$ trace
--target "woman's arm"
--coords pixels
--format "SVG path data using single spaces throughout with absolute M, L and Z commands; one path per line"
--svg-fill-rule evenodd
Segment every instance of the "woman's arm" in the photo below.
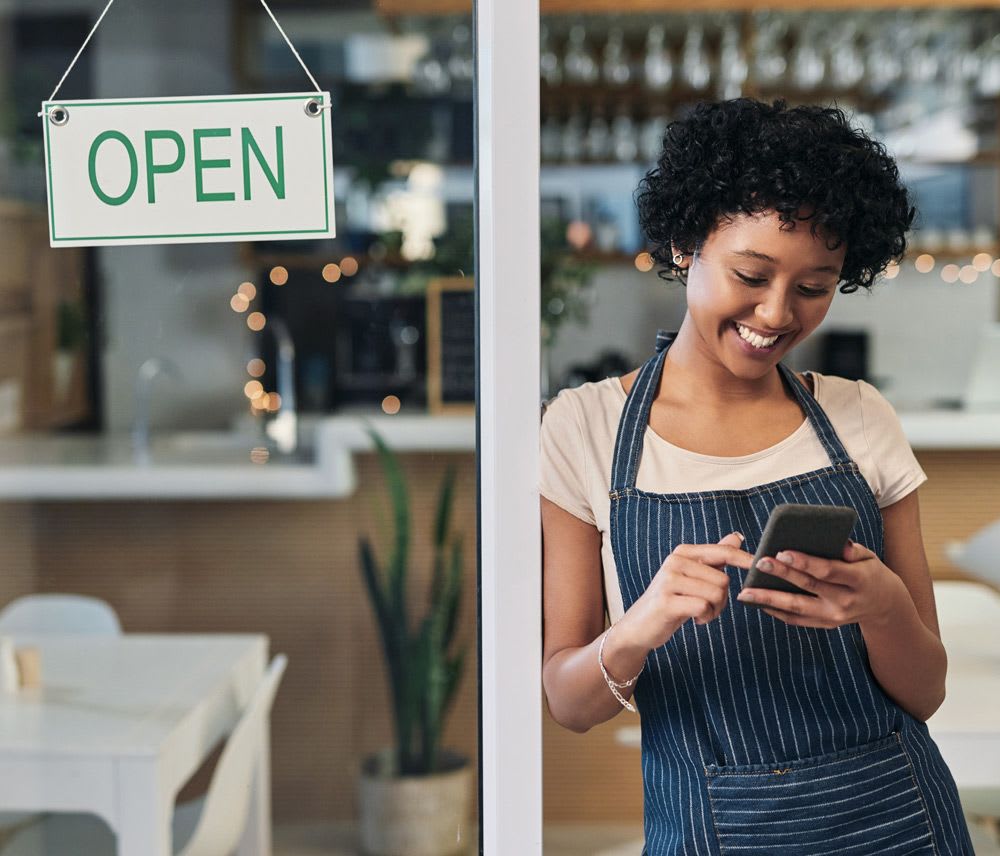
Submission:
M 880 618 L 859 623 L 867 647 L 872 670 L 883 690 L 917 719 L 925 721 L 939 708 L 945 697 L 946 653 L 940 639 L 933 588 L 920 527 L 918 492 L 914 490 L 899 501 L 882 509 L 885 537 L 885 564 L 902 582 L 893 606 Z
M 608 720 L 624 709 L 612 693 L 600 671 L 597 654 L 601 634 L 605 627 L 600 530 L 541 496 L 541 513 L 543 540 L 543 686 L 550 713 L 559 724 L 577 733 L 584 733 L 595 725 Z M 642 667 L 649 650 L 634 644 L 629 637 L 629 623 L 624 618 L 616 623 L 605 644 L 603 658 L 606 669 L 613 679 L 620 682 L 633 677 Z M 620 691 L 626 699 L 631 698 L 635 684 Z

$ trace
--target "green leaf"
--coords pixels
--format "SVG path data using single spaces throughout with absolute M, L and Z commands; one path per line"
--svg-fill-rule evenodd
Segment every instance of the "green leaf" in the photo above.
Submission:
M 462 600 L 464 581 L 462 557 L 462 538 L 460 534 L 453 539 L 452 546 L 447 602 L 444 622 L 443 645 L 447 649 L 452 641 L 457 624 L 458 615 Z
M 436 517 L 434 536 L 434 546 L 439 549 L 443 547 L 447 538 L 454 489 L 455 475 L 455 468 L 453 464 L 449 464 L 442 480 Z
M 409 506 L 406 484 L 398 459 L 378 432 L 372 427 L 368 425 L 367 430 L 375 445 L 381 467 L 389 489 L 395 527 L 395 544 L 389 568 L 389 583 L 390 597 L 394 610 L 404 627 L 408 627 L 406 604 L 408 548 L 410 519 Z
M 444 696 L 444 705 L 446 709 L 450 705 L 457 690 L 464 669 L 464 665 L 467 648 L 463 642 L 455 656 L 447 661 L 446 666 L 446 676 Z

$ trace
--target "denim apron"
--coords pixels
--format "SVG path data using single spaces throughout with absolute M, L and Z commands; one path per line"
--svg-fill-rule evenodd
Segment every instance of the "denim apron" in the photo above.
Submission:
M 635 688 L 634 701 L 641 718 L 641 761 L 644 797 L 645 855 L 768 856 L 772 854 L 870 856 L 974 854 L 953 778 L 923 722 L 912 717 L 882 691 L 870 668 L 864 639 L 857 623 L 831 629 L 795 627 L 736 600 L 746 571 L 728 565 L 729 600 L 720 617 L 702 626 L 687 620 L 664 645 L 650 652 Z M 876 499 L 815 398 L 785 365 L 778 363 L 779 374 L 790 387 L 829 456 L 830 466 L 745 489 L 663 494 L 636 489 L 636 478 L 650 411 L 668 349 L 677 334 L 659 330 L 654 355 L 642 366 L 626 400 L 616 436 L 610 492 L 610 533 L 625 610 L 643 593 L 667 556 L 680 543 L 715 543 L 734 530 L 746 535 L 745 550 L 754 554 L 771 508 L 785 502 L 854 506 L 860 516 L 850 537 L 883 557 L 883 525 Z

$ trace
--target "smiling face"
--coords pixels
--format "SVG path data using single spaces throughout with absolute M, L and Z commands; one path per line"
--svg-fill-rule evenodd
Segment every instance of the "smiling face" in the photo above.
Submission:
M 845 243 L 832 251 L 822 236 L 813 236 L 810 221 L 798 221 L 792 229 L 782 230 L 778 213 L 771 211 L 754 215 L 736 214 L 711 232 L 700 251 L 695 254 L 688 271 L 687 292 L 688 314 L 698 334 L 699 349 L 705 349 L 734 375 L 745 379 L 758 378 L 770 371 L 794 345 L 806 338 L 823 321 L 834 297 L 847 248 Z

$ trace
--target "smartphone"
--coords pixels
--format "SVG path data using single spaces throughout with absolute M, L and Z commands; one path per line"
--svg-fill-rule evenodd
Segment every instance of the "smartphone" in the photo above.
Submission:
M 851 507 L 817 504 L 798 504 L 784 503 L 774 507 L 771 511 L 743 587 L 756 587 L 817 596 L 782 578 L 758 569 L 757 562 L 766 557 L 775 557 L 781 550 L 792 550 L 824 558 L 840 559 L 858 517 L 857 511 Z

